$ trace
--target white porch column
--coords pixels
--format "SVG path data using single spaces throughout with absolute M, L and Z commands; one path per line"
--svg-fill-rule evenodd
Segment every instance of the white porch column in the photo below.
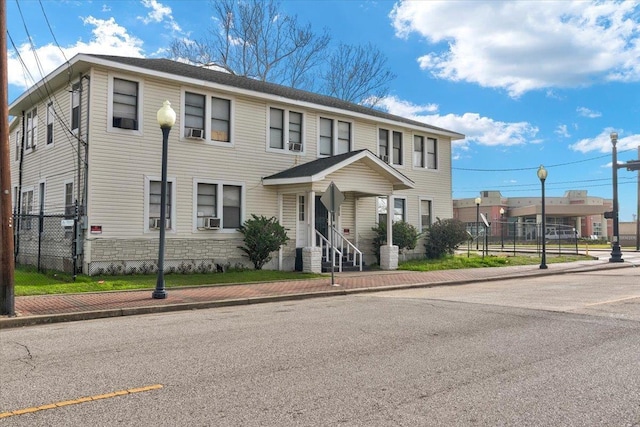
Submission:
M 278 216 L 280 224 L 282 225 L 284 220 L 283 217 L 283 195 L 280 193 L 278 193 Z M 282 271 L 283 269 L 283 249 L 282 245 L 281 245 L 278 251 L 278 270 Z
M 576 231 L 578 236 L 581 237 L 582 237 L 582 217 L 576 217 Z
M 380 247 L 380 268 L 384 270 L 396 270 L 398 266 L 399 250 L 398 246 L 393 245 L 393 226 L 394 204 L 394 197 L 392 194 L 387 196 L 387 244 Z
M 308 221 L 307 225 L 308 237 L 308 247 L 316 247 L 315 236 L 315 191 L 309 191 L 307 196 L 308 200 L 307 207 L 308 205 L 308 216 L 307 214 Z
M 394 205 L 394 196 L 391 194 L 387 196 L 387 245 L 393 245 L 393 233 L 392 226 L 393 228 Z
M 603 213 L 600 217 L 601 227 L 601 237 L 605 239 L 608 239 L 608 219 L 605 218 Z M 593 232 L 593 225 L 592 227 L 592 234 Z

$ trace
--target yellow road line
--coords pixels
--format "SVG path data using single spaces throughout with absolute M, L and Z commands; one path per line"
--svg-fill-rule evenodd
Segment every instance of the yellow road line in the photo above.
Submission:
M 78 404 L 86 402 L 94 401 L 137 393 L 155 390 L 162 388 L 164 385 L 158 384 L 112 392 L 104 394 L 84 397 L 72 400 L 68 400 L 34 407 L 25 408 L 6 412 L 0 412 L 0 419 L 30 413 L 72 405 Z

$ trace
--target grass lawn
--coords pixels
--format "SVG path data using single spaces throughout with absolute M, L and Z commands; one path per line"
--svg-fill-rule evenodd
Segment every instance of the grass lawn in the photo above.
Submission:
M 109 291 L 139 289 L 154 289 L 157 275 L 88 276 L 78 275 L 75 280 L 68 274 L 56 272 L 39 273 L 31 269 L 19 268 L 15 270 L 15 296 Z M 165 274 L 166 288 L 172 288 L 183 286 L 216 285 L 287 280 L 296 280 L 321 277 L 321 274 L 265 270 L 248 270 L 244 271 L 228 271 L 224 273 L 194 274 Z M 533 265 L 541 263 L 538 256 L 484 256 L 472 256 L 468 258 L 465 254 L 437 260 L 415 260 L 400 263 L 399 270 L 425 271 L 451 269 L 491 267 L 518 265 Z M 578 255 L 552 256 L 547 255 L 547 263 L 566 262 L 588 259 L 592 258 Z
M 533 265 L 540 264 L 540 259 L 537 255 L 533 256 L 525 256 L 521 255 L 515 256 L 508 256 L 504 255 L 498 256 L 487 256 L 483 257 L 474 255 L 470 257 L 463 255 L 458 255 L 436 260 L 414 260 L 399 263 L 399 269 L 403 270 L 418 271 L 428 271 L 450 269 L 477 268 L 488 267 L 495 267 L 521 265 Z M 591 257 L 580 255 L 569 255 L 553 256 L 547 255 L 546 260 L 547 264 L 564 262 L 569 262 L 594 259 Z

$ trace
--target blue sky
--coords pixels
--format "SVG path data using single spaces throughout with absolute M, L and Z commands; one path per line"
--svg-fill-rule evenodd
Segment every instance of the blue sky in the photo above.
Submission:
M 311 24 L 317 32 L 327 27 L 335 43 L 362 44 L 371 42 L 386 54 L 396 78 L 391 84 L 390 96 L 383 103 L 387 111 L 465 134 L 467 139 L 453 143 L 453 198 L 476 197 L 481 190 L 500 190 L 505 197 L 540 195 L 540 184 L 535 171 L 541 163 L 550 171 L 546 183 L 547 196 L 560 196 L 570 189 L 586 189 L 591 196 L 612 198 L 611 146 L 609 133 L 618 132 L 618 161 L 637 160 L 640 132 L 640 2 L 536 1 L 449 1 L 281 0 L 281 10 Z M 99 53 L 162 58 L 173 38 L 199 39 L 214 23 L 208 0 L 159 1 L 153 0 L 92 1 L 6 0 L 9 41 L 9 103 L 41 76 L 39 69 L 47 73 L 77 53 Z M 632 221 L 637 205 L 637 173 L 619 170 L 620 220 Z

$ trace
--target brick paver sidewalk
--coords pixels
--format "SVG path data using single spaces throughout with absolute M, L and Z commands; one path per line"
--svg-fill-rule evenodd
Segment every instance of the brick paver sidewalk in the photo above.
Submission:
M 0 317 L 0 327 L 29 324 L 143 313 L 232 304 L 270 301 L 287 298 L 304 298 L 313 296 L 346 294 L 352 292 L 363 292 L 395 287 L 426 286 L 457 284 L 516 277 L 555 274 L 610 268 L 622 267 L 622 264 L 610 264 L 605 261 L 583 261 L 569 263 L 551 264 L 547 270 L 540 270 L 537 265 L 419 272 L 401 271 L 379 271 L 335 274 L 335 283 L 340 286 L 331 286 L 330 277 L 306 280 L 180 288 L 168 288 L 168 299 L 159 300 L 151 298 L 151 290 L 122 291 L 90 293 L 15 297 L 16 318 Z M 76 313 L 82 315 L 59 317 Z M 26 322 L 27 318 L 32 318 L 34 322 Z

